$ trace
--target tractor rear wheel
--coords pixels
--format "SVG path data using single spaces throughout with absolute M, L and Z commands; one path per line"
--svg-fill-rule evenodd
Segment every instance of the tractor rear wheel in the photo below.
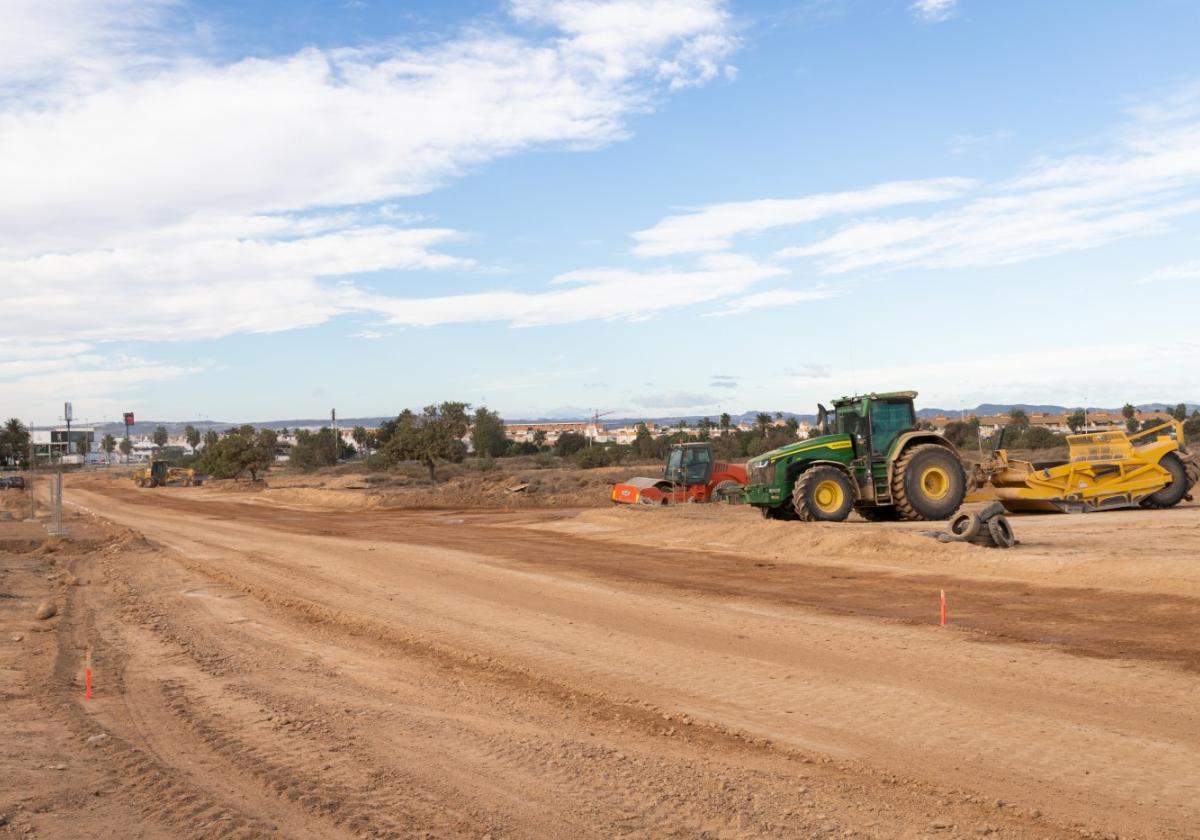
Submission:
M 895 506 L 902 519 L 913 521 L 948 519 L 961 505 L 965 496 L 966 478 L 964 469 L 956 454 L 948 448 L 937 444 L 925 444 L 912 447 L 901 454 L 894 466 L 891 489 Z
M 1185 465 L 1176 453 L 1168 452 L 1159 462 L 1159 466 L 1168 471 L 1171 475 L 1170 483 L 1141 502 L 1143 506 L 1151 508 L 1167 508 L 1172 507 L 1181 502 L 1189 490 L 1189 477 Z
M 848 476 L 840 469 L 830 466 L 815 466 L 801 474 L 797 479 L 793 490 L 792 505 L 799 519 L 803 521 L 844 521 L 854 506 L 854 488 Z

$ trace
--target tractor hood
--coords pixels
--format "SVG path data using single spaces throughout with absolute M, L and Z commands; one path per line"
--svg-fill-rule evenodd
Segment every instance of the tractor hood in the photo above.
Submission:
M 822 458 L 853 447 L 850 436 L 843 434 L 834 434 L 808 438 L 753 457 L 747 463 L 750 484 L 771 484 L 776 482 L 775 467 L 778 463 L 791 461 L 794 457 L 811 458 Z
M 825 447 L 843 448 L 850 440 L 849 436 L 844 434 L 832 434 L 804 439 L 753 457 L 748 462 L 752 469 L 797 454 Z

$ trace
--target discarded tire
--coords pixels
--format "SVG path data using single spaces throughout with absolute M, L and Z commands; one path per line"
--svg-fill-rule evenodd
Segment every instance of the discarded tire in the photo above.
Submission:
M 994 501 L 989 503 L 977 513 L 981 522 L 985 523 L 992 518 L 1005 513 L 1005 509 L 1002 503 L 998 501 Z
M 965 512 L 957 515 L 952 519 L 949 528 L 951 534 L 961 540 L 972 540 L 980 533 L 983 523 L 980 517 L 976 513 Z
M 1017 543 L 1011 525 L 1005 516 L 998 515 L 988 520 L 987 525 L 988 535 L 995 546 L 1001 548 L 1011 548 Z

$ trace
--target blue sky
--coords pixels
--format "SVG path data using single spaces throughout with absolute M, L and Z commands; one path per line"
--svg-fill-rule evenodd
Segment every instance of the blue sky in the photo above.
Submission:
M 0 413 L 49 423 L 69 398 L 88 420 L 114 419 L 127 408 L 146 418 L 236 420 L 379 415 L 450 398 L 488 404 L 509 417 L 801 410 L 850 390 L 915 388 L 923 405 L 956 408 L 988 400 L 1102 405 L 1200 399 L 1200 339 L 1194 326 L 1200 295 L 1200 7 L 1190 2 L 997 3 L 980 0 L 820 0 L 792 4 L 682 0 L 524 0 L 425 4 L 372 2 L 210 3 L 67 0 L 56 4 L 16 1 L 0 42 L 0 277 L 6 329 L 0 336 Z

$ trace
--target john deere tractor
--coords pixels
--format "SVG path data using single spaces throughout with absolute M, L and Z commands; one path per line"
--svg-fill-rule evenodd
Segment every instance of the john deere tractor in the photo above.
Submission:
M 748 465 L 749 481 L 744 496 L 747 503 L 759 507 L 767 518 L 813 521 L 842 521 L 854 510 L 869 520 L 947 520 L 962 504 L 968 485 L 963 465 L 954 447 L 934 432 L 918 430 L 913 403 L 917 393 L 909 391 L 840 398 L 834 402 L 832 412 L 818 405 L 819 434 L 753 458 Z

